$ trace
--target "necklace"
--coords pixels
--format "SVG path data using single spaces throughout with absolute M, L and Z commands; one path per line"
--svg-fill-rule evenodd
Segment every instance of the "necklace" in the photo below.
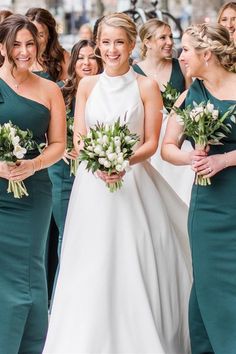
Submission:
M 14 82 L 14 87 L 17 91 L 21 85 L 28 80 L 28 79 L 30 75 L 30 73 L 27 73 L 29 74 L 25 77 L 27 78 L 24 78 L 21 82 L 17 82 L 17 80 L 13 77 L 15 84 Z

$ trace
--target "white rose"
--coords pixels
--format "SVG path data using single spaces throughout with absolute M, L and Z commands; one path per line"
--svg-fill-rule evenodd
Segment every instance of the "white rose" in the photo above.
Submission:
M 118 156 L 117 161 L 119 164 L 122 164 L 124 160 L 123 161 L 123 156 Z
M 94 152 L 98 155 L 102 152 L 102 147 L 99 145 L 98 145 L 94 148 Z
M 128 160 L 124 160 L 122 164 L 122 170 L 127 170 L 129 167 L 129 161 Z
M 27 151 L 26 149 L 21 147 L 20 145 L 16 145 L 14 148 L 13 153 L 18 159 L 22 159 Z
M 94 156 L 94 153 L 90 152 L 89 154 L 88 152 L 88 156 L 91 158 L 94 158 L 95 154 Z
M 115 151 L 118 155 L 121 151 L 120 147 L 118 145 L 115 150 Z

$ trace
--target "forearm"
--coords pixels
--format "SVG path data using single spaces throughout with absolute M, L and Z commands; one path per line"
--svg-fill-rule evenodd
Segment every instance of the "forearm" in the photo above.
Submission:
M 229 167 L 236 166 L 236 150 L 229 152 L 224 154 L 224 162 L 225 168 Z
M 134 165 L 134 164 L 142 162 L 150 158 L 156 152 L 157 148 L 157 144 L 153 144 L 152 142 L 146 142 L 138 148 L 134 154 L 130 159 L 130 165 Z
M 163 159 L 164 160 L 175 165 L 190 165 L 191 163 L 191 156 L 190 152 L 184 151 L 180 149 L 180 148 L 173 144 L 169 144 L 167 143 L 162 145 L 161 154 L 161 155 Z
M 45 168 L 49 167 L 58 161 L 62 158 L 65 150 L 65 144 L 62 142 L 56 142 L 49 144 L 43 151 L 40 155 L 33 159 L 32 160 L 35 172 Z

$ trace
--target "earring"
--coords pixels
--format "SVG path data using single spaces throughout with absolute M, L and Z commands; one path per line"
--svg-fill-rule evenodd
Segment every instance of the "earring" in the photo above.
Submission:
M 206 67 L 208 67 L 208 61 L 206 59 L 205 62 Z

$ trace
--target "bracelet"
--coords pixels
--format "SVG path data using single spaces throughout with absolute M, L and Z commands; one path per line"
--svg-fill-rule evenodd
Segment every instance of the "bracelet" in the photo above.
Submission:
M 42 155 L 37 156 L 34 160 L 31 161 L 35 161 L 33 163 L 34 169 L 34 173 L 37 171 L 39 171 L 43 169 L 43 159 Z M 39 165 L 37 169 L 35 166 L 35 162 L 38 161 L 39 161 Z
M 224 154 L 225 158 L 224 160 L 225 164 L 224 168 L 228 168 L 229 166 L 229 162 L 227 156 L 228 158 L 228 153 L 225 152 Z
M 33 170 L 32 175 L 34 175 L 36 171 L 34 161 L 32 158 L 31 163 L 32 161 Z

